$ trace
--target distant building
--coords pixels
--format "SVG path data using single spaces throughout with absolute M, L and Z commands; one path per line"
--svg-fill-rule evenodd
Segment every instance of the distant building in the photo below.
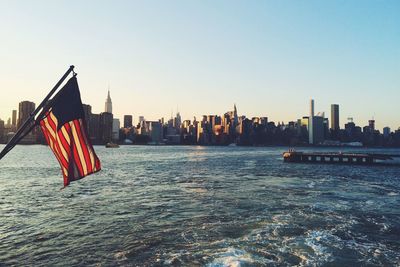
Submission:
M 98 114 L 91 114 L 88 121 L 89 123 L 89 137 L 93 145 L 94 144 L 102 144 L 102 134 L 100 128 L 100 115 Z
M 328 121 L 326 121 L 324 117 L 324 113 L 323 112 L 321 116 L 319 113 L 316 117 L 314 114 L 314 101 L 315 100 L 311 99 L 310 104 L 310 115 L 308 125 L 309 140 L 309 144 L 314 144 L 314 145 L 322 143 L 324 141 L 325 133 L 325 129 L 327 126 Z
M 268 123 L 268 117 L 260 117 L 260 124 L 266 126 Z
M 27 101 L 23 101 L 19 103 L 19 110 L 18 114 L 17 127 L 20 128 L 27 119 L 28 119 L 35 109 L 35 103 L 33 102 Z M 36 126 L 31 132 L 22 139 L 20 143 L 25 144 L 32 144 L 36 143 L 37 136 L 36 134 L 37 130 Z
M 17 126 L 17 110 L 12 110 L 12 123 L 11 125 L 13 130 L 15 130 Z
M 24 122 L 29 118 L 31 113 L 35 110 L 35 103 L 28 101 L 23 101 L 19 103 L 19 110 L 18 119 L 18 123 L 17 128 L 21 127 Z
M 371 132 L 374 132 L 375 130 L 375 120 L 370 120 L 368 121 L 369 123 L 369 128 Z
M 338 131 L 340 129 L 339 118 L 339 105 L 337 104 L 332 104 L 331 107 L 331 129 L 335 131 Z
M 133 116 L 131 115 L 124 115 L 124 123 L 123 127 L 126 128 L 131 128 L 133 125 Z
M 157 144 L 161 143 L 163 140 L 163 129 L 162 124 L 158 121 L 150 121 L 149 124 L 149 129 L 151 142 Z
M 388 138 L 390 136 L 391 130 L 389 127 L 384 127 L 383 130 L 383 134 L 384 138 Z
M 238 116 L 236 104 L 234 104 L 233 118 L 234 120 L 234 127 L 235 127 L 237 126 L 239 122 L 238 120 Z
M 215 120 L 216 116 L 214 115 L 208 115 L 207 118 L 207 122 L 209 125 L 211 131 L 213 131 L 215 124 Z
M 120 120 L 116 118 L 113 118 L 112 133 L 112 140 L 114 141 L 118 141 L 119 137 L 120 124 Z
M 301 126 L 303 126 L 307 127 L 308 130 L 309 118 L 308 116 L 304 116 L 303 118 L 298 120 L 298 124 Z
M 138 117 L 139 121 L 139 125 L 140 124 L 145 121 L 145 117 L 144 116 L 140 116 Z
M 310 113 L 308 126 L 309 138 L 309 144 L 314 144 L 314 138 L 313 134 L 314 132 L 313 125 L 314 119 L 313 121 L 314 115 L 314 101 L 312 98 L 310 101 Z
M 107 98 L 105 104 L 105 112 L 113 114 L 112 113 L 112 103 L 110 95 L 110 91 L 108 89 L 108 93 Z
M 6 142 L 5 141 L 5 125 L 3 120 L 0 120 L 0 143 Z
M 105 144 L 112 141 L 113 134 L 113 114 L 106 112 L 102 112 L 104 113 L 100 113 L 100 123 L 101 143 L 104 144 Z
M 323 122 L 324 134 L 324 140 L 327 139 L 329 139 L 330 135 L 329 137 L 329 119 L 327 118 L 323 118 Z
M 239 144 L 244 145 L 250 145 L 252 142 L 251 138 L 252 130 L 252 121 L 246 118 L 241 120 L 238 126 L 239 138 Z
M 314 116 L 313 121 L 313 144 L 320 144 L 324 141 L 325 131 L 324 117 L 320 116 Z
M 182 121 L 181 116 L 179 112 L 177 112 L 176 116 L 173 121 L 173 127 L 178 131 L 179 131 Z
M 92 114 L 92 108 L 91 106 L 86 104 L 82 104 L 85 118 L 88 120 L 89 119 L 91 114 Z
M 90 121 L 92 114 L 92 107 L 90 105 L 82 104 L 83 109 L 84 113 L 86 126 L 87 130 L 88 135 L 90 131 Z

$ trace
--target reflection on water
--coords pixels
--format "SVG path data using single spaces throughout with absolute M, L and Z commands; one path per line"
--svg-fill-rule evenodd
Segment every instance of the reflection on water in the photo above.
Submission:
M 281 158 L 282 148 L 204 147 L 166 147 L 132 146 L 115 149 L 95 148 L 103 164 L 103 171 L 77 182 L 62 191 L 62 180 L 58 164 L 48 148 L 43 146 L 18 146 L 0 162 L 0 265 L 63 265 L 178 266 L 250 266 L 285 265 L 312 266 L 316 265 L 349 266 L 353 265 L 388 266 L 398 265 L 400 261 L 400 168 L 383 166 L 372 167 L 339 165 L 284 164 Z M 399 150 L 379 151 L 399 154 Z

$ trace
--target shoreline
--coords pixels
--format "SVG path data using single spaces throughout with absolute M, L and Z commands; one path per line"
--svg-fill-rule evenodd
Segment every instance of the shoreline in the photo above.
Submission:
M 233 144 L 227 145 L 213 145 L 191 144 L 117 144 L 120 146 L 147 146 L 162 147 L 169 146 L 167 147 L 175 146 L 177 147 L 182 146 L 186 146 L 191 147 L 195 146 L 206 147 L 263 147 L 270 148 L 275 147 L 298 148 L 333 148 L 366 149 L 400 149 L 400 147 L 390 146 L 350 146 L 344 145 L 340 146 L 318 145 L 286 145 L 282 144 L 266 145 L 241 145 L 237 144 L 231 145 Z M 38 145 L 45 146 L 49 146 L 46 144 L 17 144 L 17 146 L 34 146 Z M 101 146 L 105 147 L 105 144 L 93 144 L 97 147 Z M 4 146 L 7 144 L 0 144 L 0 146 Z

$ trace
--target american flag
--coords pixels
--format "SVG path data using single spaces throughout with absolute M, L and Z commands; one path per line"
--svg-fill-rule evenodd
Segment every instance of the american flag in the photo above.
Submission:
M 75 76 L 70 79 L 55 97 L 51 101 L 47 107 L 43 117 L 39 118 L 40 122 L 40 126 L 44 136 L 49 146 L 60 164 L 64 180 L 64 186 L 68 186 L 70 182 L 80 179 L 101 169 L 100 162 L 87 135 L 85 118 L 78 85 L 76 77 Z

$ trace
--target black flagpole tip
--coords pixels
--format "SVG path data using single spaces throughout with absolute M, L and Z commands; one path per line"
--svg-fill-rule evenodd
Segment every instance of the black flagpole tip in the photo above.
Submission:
M 77 74 L 74 70 L 74 65 L 71 65 L 70 68 L 71 72 L 72 70 L 73 76 L 74 77 L 78 76 L 77 75 Z

